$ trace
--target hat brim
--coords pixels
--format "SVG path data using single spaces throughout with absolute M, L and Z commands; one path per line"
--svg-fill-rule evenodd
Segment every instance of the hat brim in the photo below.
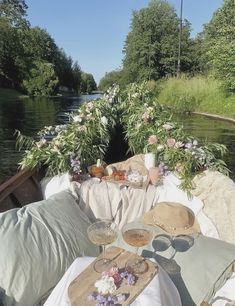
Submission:
M 178 235 L 192 235 L 201 233 L 200 225 L 199 224 L 195 217 L 194 216 L 194 221 L 192 225 L 190 227 L 184 228 L 175 228 L 170 225 L 172 224 L 164 224 L 156 223 L 154 220 L 154 216 L 157 212 L 157 211 L 156 207 L 161 203 L 157 203 L 154 208 L 147 212 L 142 216 L 141 221 L 146 224 L 151 225 L 164 231 L 164 232 L 173 236 Z M 184 206 L 184 208 L 193 213 L 189 208 L 179 203 L 171 203 L 183 206 Z M 166 202 L 169 204 L 172 202 Z

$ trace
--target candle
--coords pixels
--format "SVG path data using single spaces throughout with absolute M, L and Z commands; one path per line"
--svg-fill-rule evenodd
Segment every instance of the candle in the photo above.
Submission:
M 153 153 L 146 153 L 144 156 L 144 160 L 145 166 L 147 169 L 148 170 L 153 167 L 155 167 L 155 154 Z

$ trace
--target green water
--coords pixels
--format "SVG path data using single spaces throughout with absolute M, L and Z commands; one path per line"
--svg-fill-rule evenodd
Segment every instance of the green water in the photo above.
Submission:
M 0 96 L 0 182 L 7 177 L 12 176 L 16 171 L 18 167 L 18 162 L 21 157 L 21 153 L 16 150 L 14 131 L 19 130 L 25 135 L 31 136 L 35 135 L 40 129 L 46 125 L 62 124 L 68 112 L 79 107 L 85 101 L 97 98 L 98 95 L 85 95 L 80 97 L 58 98 L 51 99 L 47 98 L 41 98 L 3 101 Z
M 186 116 L 182 116 L 176 117 L 176 120 L 183 124 L 185 131 L 192 135 L 193 135 L 203 141 L 206 140 L 210 142 L 215 142 L 223 144 L 228 148 L 228 153 L 224 158 L 225 162 L 227 163 L 228 167 L 231 171 L 231 178 L 235 179 L 235 124 L 230 122 L 219 120 L 197 115 Z

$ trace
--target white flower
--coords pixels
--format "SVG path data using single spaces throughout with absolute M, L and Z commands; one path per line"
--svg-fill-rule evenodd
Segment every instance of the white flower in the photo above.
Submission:
M 161 126 L 166 130 L 169 130 L 173 128 L 174 126 L 173 125 L 169 123 L 166 123 Z
M 193 141 L 193 146 L 197 146 L 198 145 L 198 141 L 196 140 Z
M 104 116 L 101 117 L 101 122 L 103 125 L 107 125 L 108 123 L 108 119 Z
M 82 122 L 82 118 L 78 115 L 77 115 L 72 118 L 74 122 Z
M 138 97 L 138 93 L 136 93 L 132 94 L 133 99 L 134 98 L 137 98 Z
M 97 288 L 98 292 L 102 294 L 106 294 L 111 293 L 111 294 L 116 290 L 116 286 L 113 277 L 109 277 L 105 276 L 99 280 L 95 282 L 95 287 Z
M 164 149 L 164 145 L 161 145 L 161 144 L 157 146 L 157 150 L 158 152 L 162 152 Z
M 86 106 L 86 110 L 89 111 L 93 109 L 94 107 L 94 106 L 93 102 L 88 102 Z
M 175 144 L 175 148 L 180 148 L 184 146 L 183 142 L 179 141 L 178 140 Z

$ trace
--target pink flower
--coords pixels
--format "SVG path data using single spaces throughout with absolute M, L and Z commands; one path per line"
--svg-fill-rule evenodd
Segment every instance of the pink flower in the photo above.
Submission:
M 168 147 L 174 147 L 174 146 L 176 142 L 174 138 L 169 138 L 168 137 L 167 142 Z
M 102 273 L 102 277 L 112 277 L 114 280 L 114 282 L 117 286 L 121 281 L 122 279 L 119 273 L 118 268 L 114 267 L 112 268 L 108 271 L 105 271 Z
M 148 143 L 152 145 L 152 144 L 156 144 L 158 139 L 157 139 L 156 135 L 151 135 L 148 139 Z

